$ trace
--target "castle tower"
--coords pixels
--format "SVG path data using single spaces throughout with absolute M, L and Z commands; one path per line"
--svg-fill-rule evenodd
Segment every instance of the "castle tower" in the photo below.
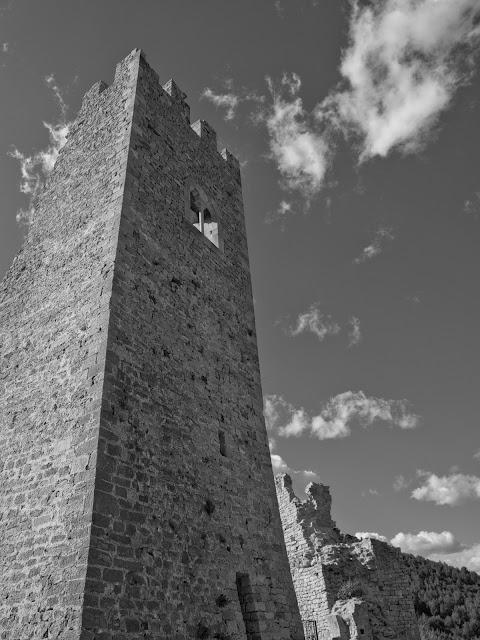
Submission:
M 27 239 L 0 288 L 0 639 L 5 640 L 59 639 L 64 640 L 171 640 L 202 639 L 259 640 L 304 639 L 283 539 L 264 425 L 250 278 L 238 161 L 227 151 L 217 153 L 215 132 L 202 120 L 191 126 L 185 96 L 172 81 L 163 86 L 138 49 L 118 65 L 113 84 L 97 83 L 84 97 L 82 108 L 41 197 Z

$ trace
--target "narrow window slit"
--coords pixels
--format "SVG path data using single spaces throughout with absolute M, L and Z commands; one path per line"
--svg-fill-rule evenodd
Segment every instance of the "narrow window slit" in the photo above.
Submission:
M 191 184 L 186 190 L 185 216 L 193 226 L 197 229 L 215 246 L 223 251 L 223 240 L 221 236 L 221 227 L 215 205 L 208 199 L 200 187 Z
M 219 430 L 219 436 L 220 452 L 222 456 L 227 456 L 226 446 L 225 435 L 224 431 Z

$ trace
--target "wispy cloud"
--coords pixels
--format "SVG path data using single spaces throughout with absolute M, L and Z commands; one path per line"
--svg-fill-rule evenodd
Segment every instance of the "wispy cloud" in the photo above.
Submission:
M 304 432 L 308 427 L 311 420 L 304 409 L 297 409 L 280 396 L 274 395 L 269 395 L 264 398 L 264 413 L 267 430 L 274 433 L 282 436 L 299 435 Z
M 215 91 L 208 87 L 203 90 L 201 97 L 213 103 L 216 108 L 221 108 L 225 109 L 225 120 L 233 120 L 237 114 L 237 109 L 242 102 L 264 103 L 265 97 L 243 87 L 235 91 L 233 79 L 230 78 L 223 81 L 224 92 Z
M 2 44 L 2 50 L 5 54 L 6 53 L 9 51 L 9 43 L 6 42 Z
M 0 17 L 4 15 L 8 12 L 12 10 L 14 2 L 14 0 L 9 0 L 7 6 L 3 7 L 0 8 Z
M 333 113 L 333 120 L 344 133 L 355 132 L 361 141 L 361 159 L 388 155 L 394 148 L 406 153 L 419 150 L 431 133 L 441 113 L 450 106 L 455 91 L 460 84 L 469 78 L 470 69 L 465 64 L 468 54 L 474 50 L 480 39 L 480 30 L 477 20 L 480 10 L 478 0 L 390 0 L 365 6 L 357 0 L 353 0 L 349 36 L 349 45 L 344 53 L 340 68 L 346 87 L 334 93 L 317 110 L 321 118 Z
M 361 254 L 354 261 L 355 264 L 360 264 L 372 259 L 382 253 L 386 242 L 394 240 L 395 236 L 392 228 L 381 226 L 376 230 L 373 240 L 368 246 L 363 249 Z
M 407 488 L 411 485 L 411 480 L 407 480 L 402 474 L 395 476 L 393 486 L 394 490 L 398 492 L 403 490 Z
M 468 501 L 480 499 L 480 478 L 473 475 L 466 475 L 459 473 L 454 473 L 448 476 L 438 476 L 433 473 L 422 471 L 418 471 L 418 476 L 423 479 L 423 484 L 412 492 L 411 497 L 420 501 L 431 501 L 438 505 L 444 505 L 455 506 L 463 504 Z
M 419 423 L 419 417 L 410 410 L 407 400 L 388 400 L 371 397 L 367 397 L 362 391 L 356 392 L 347 391 L 332 398 L 322 405 L 319 415 L 310 416 L 303 408 L 298 408 L 285 401 L 281 396 L 271 395 L 265 398 L 265 415 L 268 429 L 276 435 L 285 437 L 298 436 L 304 433 L 314 436 L 321 440 L 328 439 L 343 438 L 350 435 L 352 426 L 356 423 L 365 428 L 377 422 L 383 422 L 391 426 L 395 426 L 405 429 L 415 428 Z
M 362 497 L 372 496 L 377 497 L 381 495 L 381 493 L 376 489 L 374 489 L 370 488 L 370 489 L 362 491 Z
M 403 552 L 428 556 L 434 553 L 451 554 L 461 550 L 465 547 L 456 540 L 453 534 L 447 530 L 440 533 L 424 531 L 415 534 L 400 532 L 390 540 L 392 545 L 401 548 Z
M 363 336 L 362 336 L 359 318 L 353 316 L 349 322 L 351 327 L 350 331 L 348 335 L 349 341 L 349 347 L 357 345 L 361 342 Z
M 388 543 L 388 539 L 387 537 L 375 532 L 356 532 L 354 536 L 360 539 L 373 539 L 380 540 L 380 541 Z
M 301 475 L 304 479 L 308 479 L 310 481 L 319 481 L 319 477 L 317 473 L 311 470 L 306 469 L 302 470 L 297 470 L 289 466 L 284 459 L 279 454 L 275 453 L 276 446 L 276 442 L 275 438 L 271 437 L 269 439 L 270 455 L 274 474 L 281 473 L 288 473 L 291 475 Z M 266 415 L 267 427 L 269 418 Z
M 477 460 L 480 460 L 480 449 L 474 453 L 473 458 Z
M 272 467 L 274 474 L 281 473 L 287 473 L 291 475 L 299 475 L 310 482 L 313 481 L 319 481 L 319 477 L 317 473 L 311 470 L 298 470 L 294 469 L 288 465 L 284 459 L 279 455 L 271 452 L 271 457 Z
M 306 332 L 313 333 L 322 342 L 327 336 L 338 334 L 341 330 L 340 326 L 334 321 L 331 316 L 322 312 L 318 303 L 315 303 L 304 313 L 299 314 L 294 325 L 286 328 L 285 332 L 290 336 L 294 337 Z
M 283 18 L 283 15 L 285 10 L 283 5 L 282 4 L 281 0 L 275 0 L 274 5 L 276 11 L 279 16 L 279 17 Z
M 480 192 L 476 192 L 471 198 L 465 201 L 464 206 L 464 212 L 476 220 L 478 220 L 480 216 Z
M 282 185 L 285 189 L 299 192 L 307 200 L 311 199 L 322 187 L 330 160 L 331 150 L 326 138 L 314 125 L 313 119 L 304 109 L 302 100 L 298 94 L 301 86 L 300 77 L 296 74 L 284 74 L 280 83 L 274 84 L 270 77 L 266 79 L 274 102 L 263 114 L 262 118 L 269 134 L 270 156 L 275 162 L 283 180 Z
M 214 93 L 210 88 L 206 88 L 202 93 L 202 97 L 212 102 L 217 108 L 222 107 L 226 109 L 225 120 L 230 120 L 234 118 L 236 110 L 240 101 L 239 97 L 232 93 L 218 94 Z
M 306 311 L 299 314 L 293 324 L 289 324 L 283 327 L 285 334 L 291 337 L 296 337 L 304 333 L 310 333 L 315 335 L 319 341 L 323 341 L 326 337 L 338 335 L 342 332 L 342 327 L 333 319 L 331 315 L 322 311 L 320 303 L 316 302 L 311 305 Z M 352 316 L 346 324 L 345 329 L 348 340 L 349 347 L 359 344 L 362 338 L 359 318 Z M 278 320 L 275 324 L 282 325 L 286 320 Z
M 46 85 L 51 89 L 60 109 L 60 117 L 56 123 L 43 123 L 49 133 L 49 142 L 47 148 L 28 156 L 15 148 L 9 154 L 20 162 L 21 175 L 20 191 L 29 197 L 28 208 L 19 210 L 17 214 L 17 220 L 20 224 L 29 225 L 33 219 L 37 198 L 42 190 L 46 177 L 50 174 L 54 167 L 59 154 L 66 142 L 71 123 L 67 122 L 67 107 L 61 91 L 52 74 L 45 78 Z
M 281 0 L 274 0 L 274 6 L 275 10 L 280 18 L 284 19 L 285 5 Z M 307 4 L 309 4 L 313 7 L 319 7 L 319 0 L 306 0 Z M 299 3 L 298 0 L 294 0 L 291 4 L 297 7 Z

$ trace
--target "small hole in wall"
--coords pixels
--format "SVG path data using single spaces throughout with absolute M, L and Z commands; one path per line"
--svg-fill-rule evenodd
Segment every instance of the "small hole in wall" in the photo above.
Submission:
M 360 635 L 364 635 L 365 634 L 365 630 L 364 629 L 360 629 Z
M 215 510 L 215 506 L 213 502 L 209 499 L 206 500 L 205 507 L 204 507 L 207 514 L 210 516 L 213 514 Z
M 226 448 L 225 435 L 224 431 L 219 430 L 219 436 L 220 452 L 222 456 L 227 456 Z
M 222 608 L 226 606 L 229 602 L 229 601 L 225 594 L 222 594 L 218 596 L 216 600 L 216 603 L 219 608 Z

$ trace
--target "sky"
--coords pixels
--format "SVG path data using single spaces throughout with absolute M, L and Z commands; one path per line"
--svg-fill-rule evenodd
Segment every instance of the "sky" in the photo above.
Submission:
M 0 278 L 8 269 L 35 214 L 35 200 L 63 144 L 86 91 L 98 80 L 112 81 L 116 63 L 139 46 L 164 83 L 172 77 L 187 94 L 193 120 L 204 118 L 217 130 L 220 148 L 227 146 L 241 162 L 265 410 L 275 470 L 290 472 L 299 497 L 310 480 L 331 486 L 334 518 L 343 532 L 380 536 L 407 551 L 480 571 L 480 441 L 478 412 L 480 299 L 478 294 L 480 218 L 480 79 L 476 69 L 480 44 L 480 0 L 161 0 L 83 0 L 0 0 Z

